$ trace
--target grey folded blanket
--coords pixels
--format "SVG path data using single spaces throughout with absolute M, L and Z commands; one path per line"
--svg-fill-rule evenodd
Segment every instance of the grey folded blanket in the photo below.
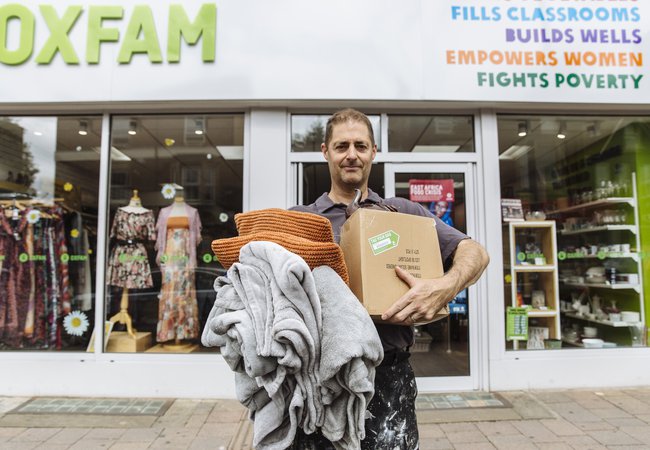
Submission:
M 374 369 L 383 359 L 382 347 L 375 328 L 367 313 L 338 275 L 329 267 L 318 268 L 312 273 L 302 258 L 271 242 L 252 242 L 241 248 L 239 261 L 228 270 L 228 278 L 220 277 L 215 281 L 216 299 L 202 336 L 204 346 L 218 346 L 235 375 L 237 398 L 250 410 L 254 425 L 254 447 L 261 449 L 284 449 L 292 444 L 298 425 L 309 435 L 319 427 L 338 449 L 355 449 L 364 435 L 364 419 L 366 406 L 374 392 Z

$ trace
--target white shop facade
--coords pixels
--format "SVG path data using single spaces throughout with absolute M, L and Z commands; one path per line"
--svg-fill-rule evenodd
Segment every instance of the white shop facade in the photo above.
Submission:
M 650 8 L 638 1 L 587 2 L 513 1 L 362 2 L 235 1 L 134 4 L 126 1 L 64 2 L 46 4 L 30 1 L 0 6 L 0 203 L 3 220 L 0 229 L 0 395 L 39 395 L 169 397 L 235 397 L 233 374 L 217 351 L 200 346 L 200 333 L 214 298 L 212 282 L 223 270 L 210 251 L 211 240 L 236 235 L 234 213 L 311 202 L 329 188 L 329 176 L 320 149 L 326 118 L 337 109 L 354 106 L 370 116 L 379 149 L 369 186 L 384 197 L 401 196 L 417 201 L 488 248 L 492 261 L 480 281 L 454 299 L 449 319 L 417 328 L 412 360 L 421 392 L 647 385 L 650 356 L 647 343 L 645 279 L 650 232 L 650 114 L 650 84 L 644 69 L 648 55 Z M 167 289 L 155 253 L 163 235 L 145 232 L 130 242 L 121 235 L 118 211 L 136 195 L 156 223 L 162 210 L 180 198 L 200 216 L 202 240 L 196 245 L 197 263 L 190 280 L 193 323 L 172 323 L 174 294 Z M 125 292 L 114 265 L 136 261 L 147 266 L 152 279 Z M 130 336 L 120 312 L 127 313 L 134 330 Z M 123 249 L 138 245 L 145 250 L 140 255 Z

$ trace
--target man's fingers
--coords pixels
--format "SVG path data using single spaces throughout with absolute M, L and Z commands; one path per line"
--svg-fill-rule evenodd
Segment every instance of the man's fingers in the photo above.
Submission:
M 390 306 L 382 315 L 382 320 L 387 320 L 391 319 L 395 315 L 399 313 L 409 306 L 411 299 L 408 292 L 407 293 Z
M 398 266 L 395 266 L 395 271 L 398 277 L 402 280 L 411 288 L 414 286 L 417 280 L 415 277 L 405 270 Z

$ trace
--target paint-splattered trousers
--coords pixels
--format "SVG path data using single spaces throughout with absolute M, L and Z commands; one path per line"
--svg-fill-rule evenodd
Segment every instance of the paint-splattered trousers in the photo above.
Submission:
M 377 369 L 375 380 L 375 394 L 368 406 L 368 417 L 365 423 L 366 438 L 361 442 L 360 449 L 365 450 L 417 450 L 419 446 L 419 440 L 415 410 L 415 400 L 417 396 L 417 388 L 414 374 L 405 352 L 393 353 L 388 352 L 383 362 Z M 306 435 L 299 429 L 290 450 L 334 450 L 334 446 L 319 432 L 310 435 Z

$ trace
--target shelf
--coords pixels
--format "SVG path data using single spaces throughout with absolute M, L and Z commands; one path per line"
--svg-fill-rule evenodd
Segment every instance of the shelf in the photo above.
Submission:
M 576 319 L 608 326 L 613 327 L 626 327 L 635 326 L 636 324 L 620 321 L 616 322 L 612 322 L 608 320 L 603 320 L 591 319 L 581 316 L 574 312 L 561 312 L 566 316 L 570 318 Z
M 556 269 L 556 265 L 537 265 L 531 264 L 529 265 L 517 264 L 513 267 L 515 272 L 552 272 Z
M 574 211 L 585 209 L 594 208 L 601 206 L 615 204 L 627 204 L 634 207 L 635 205 L 635 199 L 632 197 L 610 197 L 612 198 L 607 198 L 568 207 L 552 211 L 547 214 L 559 214 Z
M 515 221 L 505 222 L 510 226 L 511 224 L 513 228 L 549 228 L 554 226 L 555 220 L 531 221 L 527 221 Z
M 635 234 L 637 233 L 637 227 L 634 225 L 606 225 L 600 226 L 587 228 L 576 230 L 562 230 L 558 233 L 561 235 L 575 235 L 594 232 L 607 231 L 629 231 Z
M 571 283 L 559 282 L 565 286 L 578 287 L 587 287 L 596 288 L 617 290 L 632 289 L 638 292 L 640 291 L 640 284 L 629 284 L 621 283 L 611 284 L 589 283 Z
M 530 309 L 527 313 L 528 317 L 536 318 L 543 317 L 555 317 L 557 316 L 557 312 L 558 311 L 549 309 L 547 310 L 534 309 Z
M 570 341 L 566 339 L 562 339 L 562 342 L 573 346 L 584 348 L 584 344 L 580 343 L 581 342 Z
M 599 259 L 599 260 L 615 258 L 628 258 L 632 259 L 637 262 L 639 261 L 639 254 L 635 252 L 624 253 L 620 252 L 610 252 L 608 253 L 604 253 L 602 257 L 598 255 L 591 255 L 571 256 L 567 255 L 564 259 L 558 259 L 560 262 L 572 260 L 591 259 Z

